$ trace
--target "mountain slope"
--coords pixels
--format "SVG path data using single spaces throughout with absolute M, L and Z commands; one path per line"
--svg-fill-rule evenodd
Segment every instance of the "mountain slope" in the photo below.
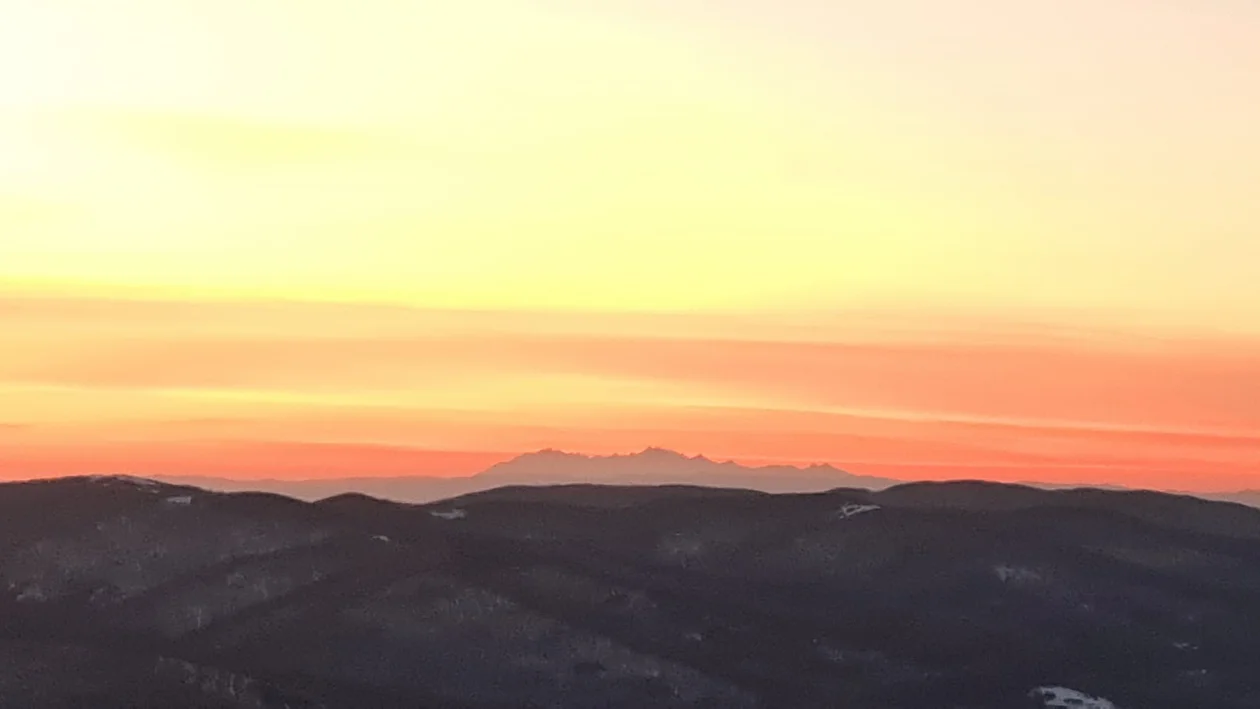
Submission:
M 891 709 L 1039 707 L 1067 698 L 1096 697 L 1126 709 L 1260 706 L 1260 685 L 1249 660 L 1260 650 L 1260 510 L 1154 493 L 1043 490 L 981 483 L 907 485 L 876 492 L 854 490 L 784 495 L 678 486 L 617 488 L 605 486 L 509 487 L 426 505 L 404 505 L 348 494 L 310 504 L 271 495 L 223 494 L 126 478 L 83 478 L 0 487 L 0 705 L 7 707 L 593 707 L 747 707 Z

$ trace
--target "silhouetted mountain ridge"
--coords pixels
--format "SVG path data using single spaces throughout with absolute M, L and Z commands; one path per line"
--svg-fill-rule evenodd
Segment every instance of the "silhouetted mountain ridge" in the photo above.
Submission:
M 742 707 L 902 709 L 1045 707 L 1063 697 L 1100 696 L 1125 709 L 1250 709 L 1260 705 L 1260 684 L 1250 660 L 1260 649 L 1260 510 L 1160 493 L 1041 489 L 979 482 L 909 484 L 878 491 L 845 488 L 793 495 L 688 486 L 511 486 L 423 505 L 393 503 L 350 493 L 311 504 L 274 495 L 225 494 L 135 478 L 105 477 L 0 485 L 0 707 L 29 707 L 262 707 Z
M 324 480 L 236 480 L 191 476 L 160 476 L 161 481 L 226 491 L 262 489 L 307 500 L 323 499 L 345 492 L 357 492 L 396 501 L 424 503 L 509 485 L 551 485 L 587 483 L 613 485 L 700 485 L 708 487 L 740 488 L 774 492 L 814 492 L 839 487 L 884 488 L 900 482 L 889 479 L 851 474 L 830 465 L 814 464 L 801 467 L 785 465 L 747 466 L 730 461 L 717 462 L 702 455 L 688 456 L 667 449 L 651 447 L 637 453 L 605 456 L 592 456 L 549 449 L 523 454 L 469 477 L 367 477 Z
M 606 456 L 588 455 L 549 449 L 524 454 L 498 464 L 478 474 L 461 477 L 371 477 L 293 480 L 248 480 L 190 476 L 158 476 L 164 482 L 223 491 L 262 490 L 310 501 L 333 497 L 343 493 L 357 493 L 399 502 L 426 503 L 511 485 L 540 486 L 589 484 L 631 486 L 679 485 L 755 490 L 765 492 L 816 492 L 840 488 L 879 490 L 906 484 L 906 481 L 852 474 L 828 464 L 746 466 L 731 461 L 717 462 L 703 455 L 689 456 L 663 448 L 651 447 L 637 453 Z M 1246 492 L 1187 493 L 1203 499 L 1236 502 L 1260 508 L 1260 493 Z M 1080 486 L 1031 482 L 1021 485 L 1041 489 L 1073 489 Z M 1127 488 L 1112 486 L 1097 489 L 1122 490 Z
M 688 456 L 665 448 L 649 447 L 637 453 L 594 456 L 548 449 L 522 455 L 491 467 L 475 477 L 485 481 L 509 481 L 535 485 L 571 482 L 587 482 L 609 484 L 701 484 L 713 487 L 747 487 L 768 491 L 794 491 L 819 490 L 841 486 L 884 488 L 896 482 L 888 479 L 851 474 L 827 464 L 814 464 L 804 467 L 784 465 L 746 466 L 732 461 L 716 462 L 703 455 Z

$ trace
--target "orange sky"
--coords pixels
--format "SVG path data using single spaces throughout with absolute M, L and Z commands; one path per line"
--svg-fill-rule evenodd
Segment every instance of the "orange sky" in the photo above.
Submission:
M 269 302 L 182 302 L 13 296 L 0 301 L 0 324 L 10 344 L 0 356 L 2 473 L 12 476 L 110 470 L 291 477 L 471 473 L 516 452 L 552 447 L 599 453 L 624 452 L 650 444 L 752 462 L 834 462 L 856 471 L 915 477 L 979 476 L 1023 480 L 1110 482 L 1178 487 L 1241 487 L 1252 483 L 1260 444 L 1260 340 L 1225 338 L 1166 339 L 1101 330 L 1022 326 L 955 315 L 949 328 L 888 311 L 820 316 L 429 311 L 388 306 Z
M 309 1 L 247 0 L 47 0 L 5 5 L 0 50 L 0 477 L 110 471 L 297 477 L 471 473 L 514 453 L 551 446 L 596 454 L 658 446 L 742 461 L 828 461 L 855 471 L 901 476 L 1107 482 L 1189 489 L 1260 487 L 1260 133 L 1260 7 L 1253 3 L 1093 2 L 754 0 L 627 0 Z

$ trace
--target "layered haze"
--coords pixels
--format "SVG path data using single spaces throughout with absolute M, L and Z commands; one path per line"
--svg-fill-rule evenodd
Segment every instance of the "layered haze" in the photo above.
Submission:
M 0 476 L 11 478 L 97 472 L 279 478 L 473 474 L 523 452 L 551 447 L 602 455 L 658 446 L 752 464 L 829 462 L 853 473 L 895 478 L 981 478 L 1215 490 L 1260 487 L 1260 215 L 1254 198 L 1260 179 L 1260 8 L 1241 2 L 774 1 L 696 2 L 474 0 L 450 2 L 5 1 L 0 44 Z

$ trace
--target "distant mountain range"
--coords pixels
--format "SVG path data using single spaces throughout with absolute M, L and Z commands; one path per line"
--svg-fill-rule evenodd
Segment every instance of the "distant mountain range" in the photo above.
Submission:
M 371 477 L 299 480 L 242 480 L 194 476 L 157 476 L 162 481 L 224 491 L 265 491 L 305 500 L 316 500 L 347 492 L 356 492 L 394 501 L 424 503 L 507 485 L 550 485 L 580 483 L 615 485 L 696 485 L 780 493 L 819 492 L 839 488 L 882 490 L 908 481 L 854 474 L 824 463 L 800 467 L 787 465 L 748 466 L 729 461 L 718 462 L 701 455 L 689 456 L 667 449 L 651 447 L 637 453 L 605 456 L 594 456 L 549 449 L 524 454 L 474 475 L 463 477 Z M 1235 502 L 1260 508 L 1260 490 L 1211 493 L 1171 491 L 1213 500 Z M 1083 485 L 1046 484 L 1029 480 L 1023 484 L 1049 489 L 1072 489 Z
M 804 467 L 777 465 L 750 467 L 729 461 L 717 462 L 702 455 L 689 457 L 671 450 L 652 447 L 635 454 L 603 456 L 590 456 L 549 449 L 527 454 L 494 466 L 475 477 L 485 482 L 523 484 L 552 484 L 582 482 L 614 484 L 703 484 L 708 486 L 755 489 L 770 492 L 798 492 L 819 491 L 840 487 L 857 487 L 882 490 L 899 482 L 894 480 L 868 476 L 855 475 L 826 464 L 817 464 Z
M 405 502 L 427 502 L 506 485 L 549 485 L 573 483 L 593 483 L 615 485 L 700 485 L 712 487 L 739 488 L 769 492 L 816 492 L 842 487 L 881 489 L 900 483 L 890 479 L 852 474 L 829 465 L 791 466 L 785 465 L 747 466 L 732 462 L 717 462 L 703 456 L 687 456 L 670 450 L 652 447 L 632 455 L 591 456 L 548 449 L 522 455 L 494 466 L 474 476 L 449 478 L 424 477 L 350 478 L 323 480 L 236 480 L 190 476 L 159 476 L 162 481 L 226 491 L 241 490 L 261 490 L 307 500 L 314 500 L 345 492 L 358 492 L 386 499 Z
M 138 478 L 107 476 L 0 485 L 0 707 L 7 709 L 465 709 L 835 709 L 1254 709 L 1260 705 L 1260 510 L 1149 491 L 1050 490 L 989 483 L 914 483 L 881 490 L 786 494 L 674 485 L 499 487 L 428 505 L 407 505 L 350 493 L 311 503 L 260 493 L 218 493 Z

